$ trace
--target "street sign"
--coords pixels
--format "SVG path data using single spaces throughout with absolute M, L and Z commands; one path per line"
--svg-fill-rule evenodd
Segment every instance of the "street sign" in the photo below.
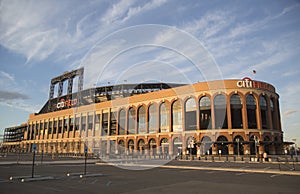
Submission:
M 36 151 L 37 149 L 37 144 L 33 144 L 32 147 L 32 152 Z
M 88 151 L 88 147 L 86 145 L 84 148 L 84 152 L 87 153 Z

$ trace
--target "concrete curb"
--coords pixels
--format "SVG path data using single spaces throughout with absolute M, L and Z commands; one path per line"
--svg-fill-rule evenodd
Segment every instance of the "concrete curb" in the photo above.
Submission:
M 125 164 L 118 164 L 118 166 L 129 166 L 127 167 L 137 166 L 151 168 L 155 168 L 159 167 L 160 168 L 179 169 L 201 170 L 210 171 L 221 171 L 234 172 L 253 173 L 259 173 L 272 174 L 291 175 L 300 176 L 300 172 L 298 171 L 281 171 L 269 169 L 249 169 L 233 168 L 213 167 L 207 167 L 187 166 L 182 166 L 166 165 L 160 166 L 148 164 L 132 164 L 129 163 Z M 112 166 L 111 164 L 103 163 L 96 163 L 96 165 L 108 165 Z

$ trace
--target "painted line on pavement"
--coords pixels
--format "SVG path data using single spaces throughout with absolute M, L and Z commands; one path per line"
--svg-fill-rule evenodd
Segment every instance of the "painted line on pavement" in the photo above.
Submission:
M 222 171 L 235 172 L 254 173 L 274 174 L 282 174 L 289 175 L 300 176 L 300 172 L 298 171 L 280 171 L 268 169 L 269 170 L 263 169 L 248 169 L 232 168 L 214 167 L 209 167 L 183 166 L 178 166 L 168 165 L 162 166 L 147 164 L 135 164 L 134 166 L 145 167 L 150 168 L 154 168 L 158 167 L 160 168 L 179 169 L 193 169 L 197 170 L 216 171 Z M 105 163 L 96 163 L 96 165 L 103 165 L 114 166 L 106 163 Z M 121 165 L 118 166 L 133 166 L 133 165 L 128 164 L 125 164 Z

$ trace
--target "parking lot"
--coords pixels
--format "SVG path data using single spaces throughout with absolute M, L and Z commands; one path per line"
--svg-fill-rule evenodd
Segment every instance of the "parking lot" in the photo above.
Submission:
M 72 160 L 63 160 L 59 163 L 48 163 L 40 164 L 38 161 L 35 167 L 35 177 L 52 177 L 52 179 L 21 182 L 21 179 L 14 179 L 10 182 L 9 177 L 20 177 L 31 176 L 33 166 L 28 163 L 4 165 L 0 165 L 0 193 L 70 193 L 74 194 L 79 193 L 179 193 L 214 193 L 218 192 L 227 193 L 298 193 L 300 188 L 300 176 L 276 173 L 260 173 L 249 171 L 257 169 L 278 171 L 278 166 L 274 164 L 246 163 L 233 163 L 186 161 L 172 161 L 165 165 L 160 167 L 141 170 L 129 170 L 121 167 L 109 165 L 105 163 L 96 164 L 89 162 L 86 169 L 88 176 L 79 177 L 84 171 L 84 160 L 79 159 L 75 162 Z M 139 165 L 138 161 L 132 161 L 131 165 Z M 251 169 L 248 171 L 243 171 L 243 169 Z M 74 176 L 66 176 L 69 173 Z M 222 168 L 226 170 L 216 170 Z M 233 169 L 238 171 L 229 171 Z M 198 169 L 201 167 L 206 169 Z

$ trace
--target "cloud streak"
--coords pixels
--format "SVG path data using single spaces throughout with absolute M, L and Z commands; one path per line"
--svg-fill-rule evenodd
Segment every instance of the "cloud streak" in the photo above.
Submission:
M 18 92 L 8 91 L 4 91 L 0 90 L 0 100 L 12 100 L 21 99 L 26 100 L 30 98 L 26 95 Z

